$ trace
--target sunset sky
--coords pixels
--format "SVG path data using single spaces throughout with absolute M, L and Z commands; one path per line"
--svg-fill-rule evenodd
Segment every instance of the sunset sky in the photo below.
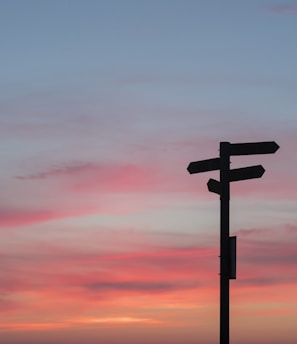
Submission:
M 238 238 L 237 279 L 231 281 L 230 332 L 232 344 L 295 344 L 297 336 L 297 181 L 297 98 L 297 1 L 244 0 L 0 0 L 0 138 L 0 188 L 0 341 L 4 344 L 218 344 L 219 337 L 219 196 L 208 192 L 206 184 L 209 178 L 219 179 L 217 171 L 189 176 L 186 169 L 190 161 L 219 157 L 219 141 L 239 142 L 276 141 L 280 147 L 276 154 L 233 157 L 231 168 L 262 164 L 266 171 L 262 178 L 232 184 L 230 233 Z

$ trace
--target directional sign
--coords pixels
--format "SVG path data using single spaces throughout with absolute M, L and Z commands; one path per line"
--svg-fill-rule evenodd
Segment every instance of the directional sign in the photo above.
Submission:
M 242 168 L 230 170 L 229 175 L 229 180 L 230 182 L 250 179 L 259 178 L 264 174 L 265 170 L 262 165 L 255 165 L 257 166 L 253 166 Z M 220 195 L 221 193 L 221 185 L 219 181 L 210 178 L 207 184 L 208 188 L 209 191 Z
M 225 142 L 220 142 L 220 157 L 201 161 L 191 162 L 187 168 L 190 174 L 216 170 L 220 170 L 220 181 L 209 179 L 207 185 L 209 191 L 220 195 L 220 344 L 229 344 L 229 305 L 230 301 L 229 288 L 229 279 L 236 279 L 236 236 L 230 236 L 230 182 L 258 178 L 263 175 L 265 171 L 262 165 L 252 166 L 230 170 L 230 156 L 261 154 L 271 154 L 276 152 L 280 148 L 275 141 L 243 143 L 234 143 Z
M 199 173 L 214 170 L 218 170 L 220 167 L 220 158 L 213 158 L 215 159 L 210 159 L 193 162 L 192 162 L 188 165 L 187 169 L 190 174 Z
M 221 187 L 220 182 L 217 182 L 219 181 L 213 179 L 209 179 L 208 184 L 207 182 L 208 189 L 209 191 L 220 195 L 221 193 Z
M 264 175 L 265 170 L 262 165 L 255 165 L 257 166 L 253 166 L 242 168 L 230 170 L 230 174 L 229 181 L 237 181 L 249 179 L 258 178 L 262 177 L 263 173 Z
M 279 148 L 278 144 L 276 142 L 272 141 L 267 141 L 269 142 L 260 142 L 246 143 L 242 143 L 230 144 L 229 150 L 229 154 L 232 155 L 243 155 L 264 154 L 271 154 L 276 152 Z

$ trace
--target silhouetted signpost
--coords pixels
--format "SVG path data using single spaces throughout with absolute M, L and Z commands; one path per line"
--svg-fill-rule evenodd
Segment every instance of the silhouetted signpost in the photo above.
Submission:
M 236 279 L 236 236 L 229 237 L 229 218 L 230 182 L 258 178 L 262 177 L 265 171 L 262 165 L 253 166 L 230 170 L 230 156 L 237 155 L 271 154 L 276 152 L 279 147 L 274 141 L 266 142 L 240 143 L 233 144 L 228 142 L 220 142 L 220 157 L 212 159 L 204 160 L 190 163 L 187 169 L 190 174 L 205 172 L 215 170 L 220 170 L 220 182 L 210 178 L 207 184 L 209 191 L 220 195 L 220 344 L 229 344 L 229 279 Z

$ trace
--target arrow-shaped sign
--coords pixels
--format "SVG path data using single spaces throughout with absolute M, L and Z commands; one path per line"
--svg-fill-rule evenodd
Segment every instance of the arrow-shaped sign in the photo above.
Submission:
M 221 186 L 220 182 L 217 182 L 219 181 L 213 179 L 209 179 L 208 184 L 207 182 L 208 189 L 209 191 L 220 195 L 221 193 Z
M 229 150 L 229 154 L 232 155 L 243 155 L 264 154 L 271 154 L 276 152 L 279 148 L 278 144 L 276 142 L 272 141 L 268 141 L 266 142 L 262 142 L 244 143 L 240 143 L 230 144 Z
M 242 168 L 230 170 L 229 175 L 229 180 L 230 182 L 250 179 L 259 178 L 264 174 L 265 170 L 262 165 L 255 165 L 257 166 L 253 166 Z M 210 178 L 207 184 L 208 188 L 209 191 L 220 195 L 221 193 L 221 185 L 219 181 Z
M 229 181 L 234 182 L 232 181 L 237 181 L 249 179 L 260 178 L 264 174 L 265 170 L 262 165 L 255 165 L 257 166 L 253 166 L 242 168 L 230 170 Z
M 190 174 L 205 172 L 213 170 L 218 170 L 220 167 L 220 158 L 213 158 L 215 159 L 210 159 L 193 162 L 192 162 L 188 165 L 187 169 Z

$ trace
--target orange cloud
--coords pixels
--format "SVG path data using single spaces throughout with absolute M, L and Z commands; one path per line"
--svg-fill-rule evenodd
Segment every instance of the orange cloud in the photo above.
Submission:
M 145 324 L 158 324 L 162 323 L 162 321 L 149 318 L 141 318 L 129 316 L 123 316 L 119 317 L 94 317 L 75 319 L 70 322 L 85 324 L 83 323 L 90 324 L 140 324 L 138 323 Z
M 66 329 L 76 327 L 82 327 L 85 325 L 122 325 L 131 324 L 135 325 L 139 324 L 146 325 L 151 325 L 162 324 L 162 321 L 150 318 L 142 318 L 130 316 L 119 316 L 117 317 L 89 317 L 61 320 L 57 322 L 2 322 L 0 325 L 0 332 L 30 331 L 36 332 L 37 331 L 45 331 L 61 329 Z
M 8 323 L 2 322 L 0 325 L 0 332 L 4 332 L 25 331 L 34 331 L 32 332 L 39 331 L 44 331 L 60 329 L 64 329 L 69 327 L 69 324 L 65 323 L 54 323 L 56 322 L 50 323 L 41 323 L 43 322 L 38 323 L 20 322 Z
M 2 331 L 51 331 L 61 328 L 89 328 L 117 326 L 187 326 L 205 321 L 212 322 L 218 315 L 219 293 L 219 269 L 218 248 L 211 244 L 200 247 L 198 245 L 178 246 L 168 238 L 168 245 L 158 245 L 156 240 L 149 241 L 147 236 L 139 236 L 136 246 L 129 244 L 129 240 L 125 240 L 125 251 L 108 252 L 100 251 L 100 247 L 88 246 L 87 242 L 74 246 L 66 241 L 54 240 L 50 243 L 28 242 L 17 247 L 16 251 L 3 250 L 1 259 L 2 269 L 0 281 L 3 304 L 2 311 Z M 272 313 L 290 314 L 297 282 L 295 275 L 296 265 L 294 254 L 297 239 L 295 225 L 271 230 L 248 229 L 237 232 L 238 240 L 238 279 L 231 282 L 231 300 L 232 312 L 240 318 Z M 146 246 L 141 245 L 141 240 L 146 240 Z M 94 237 L 89 236 L 90 243 L 94 241 Z M 121 234 L 125 237 L 129 234 L 125 231 Z M 19 323 L 14 320 L 20 319 Z

